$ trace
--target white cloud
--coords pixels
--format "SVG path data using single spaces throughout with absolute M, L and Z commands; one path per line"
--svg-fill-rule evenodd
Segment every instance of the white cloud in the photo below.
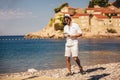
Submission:
M 19 9 L 13 10 L 12 9 L 8 10 L 2 10 L 4 9 L 0 10 L 0 20 L 6 20 L 17 19 L 21 19 L 26 18 L 33 17 L 33 18 L 37 16 L 33 16 L 33 13 L 29 11 L 23 11 Z

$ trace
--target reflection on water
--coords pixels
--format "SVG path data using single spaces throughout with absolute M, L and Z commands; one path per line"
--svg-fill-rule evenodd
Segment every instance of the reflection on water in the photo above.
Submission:
M 90 65 L 101 64 L 109 63 L 118 62 L 120 61 L 120 54 L 110 51 L 91 51 L 87 52 L 83 51 L 84 52 L 81 51 L 79 55 L 80 59 L 82 64 L 86 66 L 86 65 Z
M 79 56 L 81 60 L 81 63 L 84 65 L 89 65 L 102 64 L 114 62 L 119 62 L 120 60 L 120 39 L 83 39 L 79 41 L 80 44 L 79 45 L 80 53 L 79 51 Z

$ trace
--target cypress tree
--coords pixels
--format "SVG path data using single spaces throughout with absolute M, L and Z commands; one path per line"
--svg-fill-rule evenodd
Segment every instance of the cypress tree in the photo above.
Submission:
M 108 2 L 110 0 L 92 0 L 89 2 L 89 6 L 87 6 L 91 8 L 95 6 L 93 5 L 99 5 L 101 7 L 107 7 L 109 5 Z

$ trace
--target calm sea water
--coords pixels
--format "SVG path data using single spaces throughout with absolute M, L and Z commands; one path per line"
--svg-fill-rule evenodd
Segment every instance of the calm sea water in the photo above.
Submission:
M 44 39 L 24 39 L 23 36 L 0 36 L 0 73 L 9 73 L 18 72 L 27 71 L 27 69 L 34 68 L 39 70 L 50 69 L 61 68 L 66 67 L 64 53 L 65 40 Z M 79 57 L 81 61 L 81 64 L 85 66 L 91 65 L 108 63 L 115 62 L 120 62 L 120 39 L 80 39 L 79 42 Z M 72 64 L 75 64 L 73 60 L 72 59 Z

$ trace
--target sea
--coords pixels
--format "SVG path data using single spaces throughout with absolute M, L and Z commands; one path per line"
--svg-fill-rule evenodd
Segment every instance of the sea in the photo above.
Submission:
M 29 69 L 33 68 L 39 70 L 43 70 L 61 68 L 65 68 L 66 66 L 64 53 L 65 49 L 65 44 L 66 40 L 64 39 L 27 39 L 23 37 L 25 36 L 0 36 L 0 73 L 10 73 L 23 72 L 28 70 Z M 82 38 L 80 39 L 79 40 L 79 57 L 82 66 L 86 66 L 100 64 L 112 63 L 116 62 L 120 62 L 120 39 L 116 38 L 117 39 L 111 38 L 96 38 L 90 39 Z M 71 61 L 72 65 L 76 65 L 76 64 L 71 57 Z

